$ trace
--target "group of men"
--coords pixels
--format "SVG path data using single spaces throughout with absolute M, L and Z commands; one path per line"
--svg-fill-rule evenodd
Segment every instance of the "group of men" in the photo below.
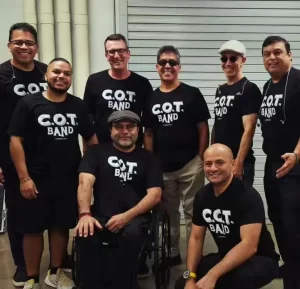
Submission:
M 43 245 L 43 232 L 48 229 L 50 253 L 50 262 L 45 284 L 60 289 L 71 289 L 75 284 L 63 273 L 68 267 L 67 247 L 70 229 L 74 228 L 82 270 L 81 275 L 82 288 L 91 289 L 97 284 L 102 288 L 134 288 L 136 276 L 144 277 L 150 274 L 141 250 L 151 217 L 150 211 L 161 202 L 170 217 L 172 248 L 170 264 L 174 266 L 182 262 L 179 248 L 180 228 L 180 200 L 184 211 L 188 244 L 187 269 L 176 284 L 176 288 L 233 288 L 256 289 L 268 283 L 278 275 L 278 259 L 271 236 L 266 228 L 263 203 L 259 193 L 253 188 L 255 159 L 252 147 L 253 137 L 258 120 L 262 128 L 263 149 L 267 156 L 264 179 L 264 184 L 269 216 L 273 224 L 277 242 L 284 265 L 283 276 L 285 289 L 300 289 L 300 280 L 297 274 L 300 269 L 300 234 L 298 224 L 300 220 L 300 165 L 298 161 L 300 154 L 299 128 L 300 114 L 300 72 L 292 66 L 292 58 L 289 42 L 278 36 L 267 37 L 262 46 L 262 54 L 265 67 L 271 77 L 264 87 L 262 95 L 258 87 L 243 75 L 242 68 L 246 61 L 246 49 L 240 41 L 232 40 L 224 43 L 219 50 L 222 69 L 228 81 L 216 89 L 214 111 L 215 117 L 210 146 L 208 120 L 211 117 L 205 100 L 199 89 L 181 82 L 178 77 L 181 67 L 179 50 L 172 46 L 163 46 L 158 50 L 156 68 L 162 83 L 154 92 L 149 80 L 128 69 L 130 51 L 124 35 L 114 34 L 105 39 L 105 56 L 112 68 L 88 76 L 83 100 L 67 92 L 72 82 L 72 67 L 68 60 L 56 57 L 47 65 L 33 59 L 38 51 L 37 31 L 28 23 L 17 23 L 10 28 L 8 46 L 13 58 L 0 64 L 0 166 L 3 172 L 8 212 L 8 233 L 16 269 L 12 284 L 28 289 L 39 289 L 39 274 Z M 219 253 L 203 256 L 202 251 L 206 228 L 210 230 L 219 249 Z M 83 158 L 80 150 L 79 135 L 83 138 Z M 204 187 L 204 175 L 211 182 Z

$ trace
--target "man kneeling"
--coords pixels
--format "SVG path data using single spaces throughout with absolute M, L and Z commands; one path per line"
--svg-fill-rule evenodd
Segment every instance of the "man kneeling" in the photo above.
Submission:
M 192 230 L 188 245 L 187 260 L 187 270 L 175 285 L 175 289 L 214 289 L 254 289 L 259 288 L 267 284 L 276 277 L 279 257 L 275 251 L 274 244 L 265 224 L 265 214 L 262 199 L 256 190 L 241 180 L 233 177 L 233 158 L 231 150 L 226 146 L 219 144 L 214 144 L 207 149 L 204 155 L 204 168 L 206 176 L 210 183 L 204 187 L 196 196 L 194 202 L 194 209 Z M 218 247 L 218 253 L 209 254 L 206 256 L 202 256 L 204 240 L 207 226 L 208 227 Z
M 88 149 L 79 168 L 80 174 L 80 182 L 78 192 L 78 199 L 80 218 L 74 233 L 77 237 L 77 247 L 79 259 L 81 288 L 89 289 L 100 288 L 118 288 L 131 289 L 135 286 L 139 255 L 149 226 L 151 209 L 160 202 L 162 185 L 162 172 L 159 163 L 151 153 L 135 145 L 138 135 L 138 129 L 140 122 L 140 117 L 130 111 L 116 111 L 109 116 L 108 121 L 111 132 L 112 144 L 96 145 Z M 94 201 L 92 212 L 90 208 L 92 193 L 93 187 Z

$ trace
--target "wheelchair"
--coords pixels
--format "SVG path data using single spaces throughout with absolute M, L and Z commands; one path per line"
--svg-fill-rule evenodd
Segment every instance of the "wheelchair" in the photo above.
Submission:
M 161 210 L 156 206 L 152 211 L 152 216 L 147 236 L 141 250 L 140 256 L 143 253 L 147 253 L 150 259 L 154 258 L 153 259 L 152 271 L 154 275 L 156 289 L 166 289 L 169 283 L 170 277 L 170 269 L 171 247 L 170 222 L 169 216 L 166 212 Z M 76 240 L 74 237 L 72 247 L 72 278 L 74 282 L 76 289 L 82 289 L 83 287 L 81 283 L 80 269 L 79 264 L 80 256 L 78 251 L 76 251 Z

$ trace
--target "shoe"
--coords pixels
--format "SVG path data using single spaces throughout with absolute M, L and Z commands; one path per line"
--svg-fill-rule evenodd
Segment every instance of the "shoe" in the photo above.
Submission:
M 181 255 L 179 254 L 175 256 L 172 256 L 170 259 L 170 265 L 171 267 L 179 265 L 182 263 Z
M 23 289 L 40 289 L 40 285 L 37 283 L 35 283 L 34 279 L 31 279 L 27 281 L 24 286 Z
M 28 280 L 27 275 L 25 268 L 21 267 L 18 266 L 15 273 L 13 277 L 13 285 L 16 287 L 23 287 L 27 281 Z
M 58 269 L 56 276 L 57 276 L 57 289 L 73 289 L 74 285 L 75 287 L 73 280 L 68 277 L 67 277 L 62 269 Z
M 48 286 L 55 288 L 57 287 L 57 275 L 55 274 L 50 274 L 50 268 L 47 272 L 47 275 L 44 281 Z
M 63 262 L 62 267 L 61 267 L 64 272 L 71 273 L 72 271 L 72 259 L 70 255 L 66 255 Z
M 144 279 L 150 276 L 151 275 L 151 271 L 147 265 L 147 264 L 143 262 L 139 264 L 139 266 L 137 274 L 137 278 L 140 279 Z

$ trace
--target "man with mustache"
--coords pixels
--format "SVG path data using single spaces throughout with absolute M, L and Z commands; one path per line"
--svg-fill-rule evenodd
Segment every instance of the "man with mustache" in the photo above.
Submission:
M 264 41 L 262 47 L 262 54 L 265 68 L 269 73 L 271 77 L 264 86 L 263 93 L 263 99 L 259 113 L 259 119 L 262 127 L 263 145 L 263 149 L 267 156 L 265 165 L 264 186 L 270 220 L 273 224 L 276 238 L 280 252 L 284 265 L 281 269 L 283 275 L 284 289 L 300 289 L 300 280 L 299 276 L 300 268 L 300 191 L 300 166 L 299 162 L 300 152 L 300 71 L 292 66 L 292 55 L 290 45 L 285 39 L 279 36 L 269 36 Z
M 181 258 L 179 250 L 180 226 L 180 215 L 179 208 L 181 199 L 185 216 L 186 226 L 186 236 L 188 240 L 191 227 L 193 204 L 194 197 L 204 184 L 203 161 L 203 154 L 208 145 L 209 132 L 208 125 L 208 121 L 210 114 L 204 98 L 198 88 L 186 84 L 177 79 L 181 68 L 179 51 L 174 46 L 164 46 L 157 52 L 157 63 L 156 68 L 161 80 L 161 85 L 153 92 L 146 112 L 143 116 L 145 129 L 145 136 L 144 138 L 145 148 L 153 152 L 158 155 L 162 163 L 164 175 L 164 184 L 163 201 L 168 213 L 170 217 L 172 245 L 172 252 L 171 265 L 177 265 L 181 263 Z
M 232 151 L 235 159 L 234 168 L 234 175 L 246 181 L 253 186 L 255 171 L 255 159 L 252 147 L 253 140 L 259 109 L 262 99 L 261 93 L 257 85 L 247 79 L 243 74 L 242 70 L 243 66 L 246 61 L 246 48 L 242 43 L 236 40 L 231 40 L 224 43 L 219 50 L 222 69 L 228 81 L 224 84 L 219 86 L 216 92 L 214 108 L 215 120 L 212 133 L 211 143 L 221 143 L 227 145 Z
M 79 222 L 74 232 L 77 237 L 77 252 L 80 257 L 79 263 L 80 273 L 80 283 L 82 288 L 89 289 L 99 288 L 108 289 L 122 288 L 127 289 L 135 288 L 137 268 L 140 252 L 148 230 L 151 218 L 150 211 L 160 202 L 162 185 L 162 173 L 160 164 L 153 154 L 136 145 L 140 121 L 140 116 L 130 111 L 124 110 L 113 112 L 108 119 L 108 126 L 111 132 L 112 143 L 100 144 L 89 148 L 83 158 L 79 169 L 80 175 L 80 181 L 78 190 Z M 94 197 L 94 203 L 91 209 L 91 203 L 92 193 Z
M 88 145 L 96 144 L 97 140 L 84 102 L 79 98 L 67 93 L 72 81 L 72 69 L 70 63 L 62 58 L 56 58 L 49 63 L 45 77 L 48 85 L 46 92 L 26 96 L 19 101 L 12 117 L 8 131 L 10 138 L 10 151 L 20 182 L 20 193 L 15 202 L 19 213 L 16 222 L 17 230 L 24 235 L 23 248 L 28 277 L 23 289 L 39 289 L 39 274 L 41 257 L 43 252 L 43 233 L 46 229 L 50 232 L 51 266 L 45 281 L 47 285 L 61 289 L 72 289 L 74 285 L 72 281 L 65 276 L 61 268 L 68 241 L 68 230 L 75 227 L 77 214 L 77 198 L 78 176 L 77 170 L 81 159 L 81 154 L 78 136 L 83 137 Z

